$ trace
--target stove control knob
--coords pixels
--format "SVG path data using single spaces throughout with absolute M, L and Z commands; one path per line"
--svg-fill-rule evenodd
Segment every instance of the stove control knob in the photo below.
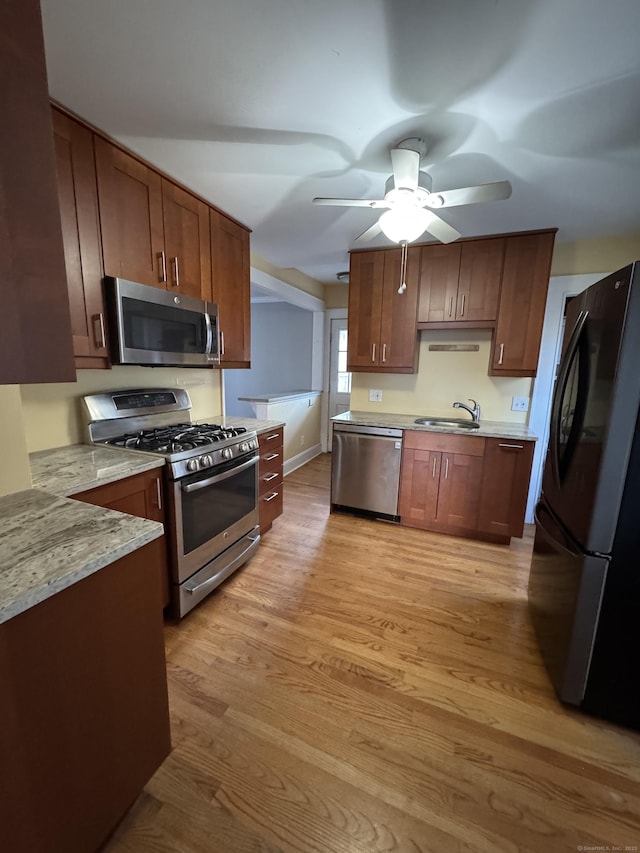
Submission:
M 186 462 L 186 467 L 188 471 L 193 472 L 198 471 L 199 467 L 199 461 L 196 457 L 191 459 Z
M 200 457 L 200 466 L 203 467 L 210 467 L 213 463 L 213 461 L 211 455 L 207 454 Z
M 228 448 L 223 448 L 221 451 L 221 455 L 223 459 L 229 459 L 233 456 L 231 448 L 227 447 Z
M 251 449 L 248 443 L 246 442 L 242 442 L 239 448 L 241 453 L 245 453 L 249 451 Z

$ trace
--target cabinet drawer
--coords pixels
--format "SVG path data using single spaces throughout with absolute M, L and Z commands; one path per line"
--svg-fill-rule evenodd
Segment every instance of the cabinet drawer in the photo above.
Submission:
M 267 431 L 258 435 L 258 441 L 261 453 L 268 448 L 273 447 L 277 447 L 283 445 L 283 428 L 281 427 Z
M 283 513 L 283 487 L 282 483 L 275 488 L 270 489 L 260 496 L 259 501 L 259 516 L 261 533 L 263 533 L 271 527 L 273 520 Z
M 485 441 L 483 437 L 411 430 L 405 430 L 404 434 L 403 445 L 405 449 L 436 451 L 477 456 L 484 456 Z

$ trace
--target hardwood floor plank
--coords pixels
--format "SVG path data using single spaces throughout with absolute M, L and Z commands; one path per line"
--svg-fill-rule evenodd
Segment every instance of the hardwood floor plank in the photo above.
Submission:
M 329 511 L 329 456 L 324 454 L 285 478 L 284 509 L 253 559 L 181 622 L 165 627 L 173 750 L 106 846 L 105 853 L 463 853 L 565 853 L 574 849 L 640 845 L 640 734 L 594 719 L 558 702 L 544 669 L 528 613 L 526 591 L 532 544 L 532 529 L 508 547 L 445 536 Z

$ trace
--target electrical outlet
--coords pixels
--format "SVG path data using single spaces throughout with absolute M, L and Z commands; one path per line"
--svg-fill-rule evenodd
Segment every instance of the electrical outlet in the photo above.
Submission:
M 369 394 L 369 402 L 381 402 L 383 394 L 382 390 L 370 389 Z
M 522 397 L 514 396 L 512 399 L 511 411 L 520 411 L 524 412 L 528 411 L 529 405 L 529 397 Z

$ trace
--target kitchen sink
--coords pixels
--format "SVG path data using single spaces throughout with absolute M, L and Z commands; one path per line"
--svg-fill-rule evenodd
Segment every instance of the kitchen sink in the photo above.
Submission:
M 474 430 L 479 428 L 479 423 L 464 419 L 454 419 L 434 417 L 424 417 L 415 419 L 414 423 L 421 425 L 445 428 L 452 428 L 464 430 Z

